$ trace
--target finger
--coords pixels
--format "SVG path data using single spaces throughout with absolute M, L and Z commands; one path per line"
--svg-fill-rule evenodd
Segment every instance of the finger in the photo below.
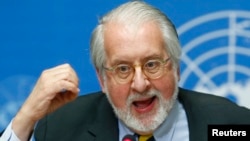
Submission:
M 58 66 L 45 70 L 45 71 L 49 73 L 53 73 L 51 72 L 55 73 L 59 72 L 60 73 L 62 71 L 71 71 L 76 74 L 76 73 L 72 67 L 71 68 L 70 64 L 63 64 Z
M 59 79 L 63 79 L 68 80 L 74 82 L 78 82 L 79 80 L 77 75 L 73 68 L 68 64 L 63 64 L 65 65 L 61 65 L 51 69 L 45 70 L 43 73 L 44 76 L 45 74 L 45 77 L 52 77 L 63 76 L 63 78 L 61 77 L 57 78 Z M 65 75 L 62 75 L 63 74 Z
M 59 80 L 63 80 L 70 81 L 70 82 L 78 84 L 79 80 L 78 78 L 73 72 L 69 71 L 63 71 L 65 72 L 61 72 L 54 75 L 53 74 L 52 78 L 53 76 L 55 81 Z
M 48 110 L 48 113 L 50 113 L 54 111 L 63 105 L 69 102 L 74 100 L 78 96 L 79 90 L 77 86 L 72 83 L 68 81 L 60 81 L 60 82 L 59 86 L 60 85 L 66 89 L 67 90 L 62 93 L 61 91 L 58 93 L 56 93 L 55 97 L 54 97 L 48 101 L 51 101 L 51 103 Z
M 65 81 L 66 80 L 62 81 L 59 81 L 54 84 L 59 88 L 57 88 L 58 92 L 59 93 L 63 93 L 70 92 L 76 94 L 78 94 L 80 90 L 78 87 L 78 84 L 73 83 L 69 81 Z
M 70 92 L 76 94 L 80 93 L 79 92 L 78 83 L 73 83 L 69 81 L 65 80 L 60 80 L 56 81 L 51 81 L 51 83 L 46 83 L 45 85 L 41 86 L 40 87 L 42 88 L 38 88 L 39 94 L 43 95 L 40 97 L 46 97 L 47 100 L 52 100 L 56 95 L 56 94 L 64 92 L 64 93 L 69 91 Z
M 76 84 L 77 86 L 79 80 L 74 70 L 68 65 L 63 65 L 61 66 L 46 70 L 42 73 L 38 81 L 40 83 L 44 85 L 53 85 L 53 83 L 54 83 L 61 80 L 66 80 Z

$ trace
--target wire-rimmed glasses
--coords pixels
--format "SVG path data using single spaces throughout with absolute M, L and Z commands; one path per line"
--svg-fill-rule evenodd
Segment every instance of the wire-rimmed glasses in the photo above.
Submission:
M 158 59 L 160 58 L 154 59 L 150 59 L 146 61 L 141 65 L 135 65 L 123 64 L 119 64 L 109 68 L 103 66 L 104 69 L 113 73 L 113 76 L 114 78 L 117 82 L 122 84 L 130 82 L 134 76 L 136 67 L 141 67 L 142 71 L 144 74 L 144 75 L 150 79 L 157 79 L 161 77 L 166 71 L 164 68 L 165 68 L 165 66 L 170 59 L 170 57 L 166 59 Z

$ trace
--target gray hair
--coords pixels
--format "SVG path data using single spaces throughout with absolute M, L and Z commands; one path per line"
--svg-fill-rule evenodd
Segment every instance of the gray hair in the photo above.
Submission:
M 158 24 L 162 32 L 165 43 L 165 48 L 167 53 L 171 58 L 174 67 L 176 68 L 179 66 L 179 62 L 181 53 L 181 48 L 179 42 L 178 36 L 176 30 L 174 26 L 168 17 L 162 12 L 158 9 L 141 1 L 131 1 L 124 4 L 123 4 L 110 12 L 100 19 L 99 24 L 94 30 L 92 34 L 91 41 L 90 46 L 91 44 L 91 56 L 94 66 L 100 71 L 98 72 L 103 72 L 103 64 L 105 63 L 106 57 L 104 49 L 104 30 L 105 24 L 106 24 L 113 21 L 116 22 L 138 26 L 143 23 L 151 21 L 155 21 L 156 24 Z

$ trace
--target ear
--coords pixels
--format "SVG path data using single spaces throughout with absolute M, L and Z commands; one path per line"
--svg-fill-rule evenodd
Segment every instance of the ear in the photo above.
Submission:
M 100 85 L 103 93 L 106 93 L 106 89 L 104 83 L 104 79 L 102 73 L 97 69 L 96 68 L 96 72 L 98 79 Z

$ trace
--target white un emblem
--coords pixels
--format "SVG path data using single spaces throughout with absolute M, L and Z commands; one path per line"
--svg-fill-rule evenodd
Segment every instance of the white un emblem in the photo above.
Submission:
M 28 96 L 32 89 L 36 79 L 34 77 L 25 75 L 14 75 L 0 81 L 1 98 L 0 101 L 1 105 L 0 112 L 0 131 L 7 127 L 8 124 L 17 112 L 25 100 Z
M 222 11 L 201 16 L 184 24 L 177 29 L 182 43 L 183 50 L 181 66 L 181 75 L 180 86 L 203 92 L 211 93 L 226 97 L 231 100 L 240 105 L 250 108 L 250 11 Z

